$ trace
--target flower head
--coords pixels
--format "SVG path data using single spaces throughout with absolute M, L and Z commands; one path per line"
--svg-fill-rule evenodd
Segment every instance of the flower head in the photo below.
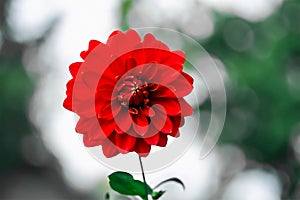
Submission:
M 135 152 L 142 156 L 148 156 L 152 145 L 165 147 L 169 136 L 174 137 L 179 137 L 179 129 L 184 123 L 184 117 L 192 114 L 193 110 L 183 97 L 189 94 L 193 88 L 193 78 L 182 71 L 185 58 L 184 51 L 170 51 L 168 47 L 160 41 L 156 40 L 152 34 L 145 34 L 143 41 L 135 30 L 129 30 L 124 33 L 116 31 L 111 34 L 106 44 L 94 40 L 90 41 L 88 50 L 81 52 L 82 61 L 71 64 L 69 69 L 73 78 L 67 84 L 67 96 L 63 104 L 65 108 L 74 112 L 80 116 L 76 126 L 76 132 L 83 134 L 84 145 L 88 147 L 101 145 L 105 157 L 111 157 L 121 153 Z

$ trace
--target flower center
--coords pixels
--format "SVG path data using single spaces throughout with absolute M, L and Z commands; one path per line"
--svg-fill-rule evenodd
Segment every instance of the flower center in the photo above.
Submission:
M 149 87 L 148 83 L 140 78 L 141 77 L 132 76 L 128 76 L 124 78 L 124 79 L 117 89 L 119 91 L 118 95 L 118 99 L 121 105 L 125 107 L 128 107 L 133 109 L 137 109 L 149 103 L 149 90 L 148 92 Z

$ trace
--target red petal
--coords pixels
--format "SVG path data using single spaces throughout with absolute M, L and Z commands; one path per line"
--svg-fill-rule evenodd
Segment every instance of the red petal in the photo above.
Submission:
M 145 35 L 144 38 L 144 43 L 145 45 L 148 44 L 152 44 L 155 40 L 156 42 L 156 39 L 153 34 L 149 33 Z
M 80 118 L 77 123 L 75 128 L 76 132 L 80 133 L 85 134 L 89 131 L 91 126 L 93 122 L 92 119 L 81 117 Z
M 164 113 L 160 112 L 156 112 L 156 115 L 153 117 L 151 117 L 151 123 L 153 123 L 154 127 L 158 130 L 164 133 L 171 133 L 173 128 L 172 122 L 170 118 Z
M 136 45 L 135 47 L 135 51 L 134 49 L 130 54 L 135 60 L 137 63 L 136 67 L 137 66 L 139 66 L 147 63 L 146 60 L 147 55 L 146 55 L 144 50 L 141 45 Z
M 145 134 L 143 138 L 148 138 L 154 136 L 154 135 L 159 133 L 159 131 L 153 124 L 149 124 L 148 130 L 146 136 Z
M 193 85 L 189 82 L 193 79 L 190 76 L 187 78 L 186 79 L 187 75 L 185 74 L 183 74 L 176 79 L 176 80 L 169 84 L 168 85 L 172 88 L 174 93 L 175 93 L 177 97 L 182 97 L 188 95 L 193 89 Z
M 114 104 L 112 106 L 112 113 L 115 118 L 121 110 L 122 109 L 121 105 L 117 104 L 113 102 Z
M 120 134 L 124 134 L 125 133 L 121 128 L 116 125 L 115 129 L 116 133 Z
M 151 120 L 151 124 L 153 124 L 153 125 L 157 130 L 161 130 L 164 126 L 164 123 L 167 117 L 167 115 L 166 114 L 161 112 L 157 110 L 158 111 L 156 111 L 154 116 L 150 118 Z
M 143 138 L 145 142 L 149 144 L 150 145 L 157 145 L 160 139 L 160 135 L 159 134 L 160 133 L 156 134 L 150 137 L 144 138 Z
M 76 112 L 79 116 L 84 117 L 90 118 L 91 117 L 95 117 L 96 115 L 96 113 L 94 107 L 94 102 L 93 102 L 89 100 L 76 101 L 76 103 L 73 99 L 73 108 L 74 112 Z
M 181 115 L 184 116 L 189 116 L 193 114 L 193 108 L 182 98 L 180 98 L 179 101 L 181 108 Z
M 128 43 L 134 46 L 137 44 L 139 44 L 141 41 L 141 39 L 137 32 L 135 30 L 129 29 L 131 30 L 128 30 L 125 34 L 127 38 Z
M 89 53 L 88 57 L 86 58 L 84 63 L 82 67 L 84 72 L 90 71 L 91 72 L 96 72 L 100 74 L 104 74 L 103 73 L 112 62 L 113 61 L 111 49 L 106 45 L 102 43 L 101 42 L 98 46 L 91 51 Z
M 169 51 L 169 50 L 168 46 L 163 43 L 155 38 L 151 33 L 149 33 L 144 36 L 144 43 L 143 41 L 144 48 L 152 48 L 158 50 L 160 50 Z
M 172 64 L 170 67 L 177 71 L 182 71 L 183 69 L 183 64 L 179 63 L 174 63 L 176 64 Z
M 125 63 L 119 58 L 120 59 L 117 59 L 113 62 L 110 64 L 109 68 L 111 72 L 114 76 L 115 77 L 120 77 L 125 73 L 126 73 Z
M 101 101 L 96 103 L 95 107 L 97 114 L 98 118 L 107 119 L 109 120 L 115 118 L 121 110 L 121 105 L 119 105 L 119 103 L 115 101 L 109 102 L 110 101 L 102 102 Z
M 127 132 L 130 128 L 132 123 L 132 120 L 130 114 L 129 114 L 127 109 L 122 109 L 116 117 L 115 120 L 118 126 L 123 132 Z
M 128 57 L 125 61 L 125 65 L 126 71 L 128 71 L 133 68 L 136 67 L 137 64 L 135 59 L 131 57 L 129 59 Z
M 103 130 L 98 123 L 96 124 L 94 124 L 92 128 L 89 130 L 88 135 L 91 140 L 98 141 L 102 141 L 107 138 L 106 134 L 103 131 Z M 90 126 L 92 126 L 91 124 Z
M 166 146 L 168 140 L 167 135 L 161 134 L 160 135 L 160 139 L 158 143 L 157 142 L 157 146 L 164 147 Z
M 75 78 L 78 73 L 79 69 L 82 64 L 82 62 L 74 62 L 76 63 L 72 63 L 69 67 L 69 70 L 72 76 Z
M 112 111 L 111 105 L 110 104 L 106 104 L 106 106 L 101 108 L 102 109 L 98 112 L 97 110 L 97 114 L 98 118 L 109 120 L 113 119 L 114 117 Z M 96 107 L 97 109 L 97 106 Z
M 132 116 L 133 118 L 134 123 L 133 124 L 133 128 L 136 132 L 137 134 L 142 136 L 146 134 L 148 130 L 148 127 L 149 123 L 146 116 L 141 112 L 140 111 L 138 115 L 134 115 Z
M 191 76 L 184 72 L 181 72 L 183 76 L 184 76 L 187 81 L 188 79 L 188 81 L 192 86 L 194 81 L 194 80 Z
M 107 85 L 105 84 L 111 85 L 115 85 L 115 84 L 117 80 L 115 76 L 111 70 L 110 68 L 107 68 L 103 73 L 99 82 L 102 84 L 100 85 Z
M 114 143 L 114 139 L 115 140 L 112 136 L 111 138 L 106 141 L 106 142 L 102 144 L 102 150 L 104 155 L 108 158 L 110 158 L 117 155 L 118 153 L 119 155 L 119 151 Z
M 86 147 L 91 147 L 101 145 L 102 141 L 92 140 L 89 136 L 88 134 L 84 134 L 83 137 L 83 142 Z
M 185 61 L 185 53 L 182 51 L 178 50 L 176 51 L 171 52 L 167 52 L 163 55 L 165 56 L 162 62 L 162 64 L 164 64 L 168 66 L 172 66 L 176 67 L 173 69 L 177 69 L 181 71 L 182 69 L 183 68 L 178 65 L 173 65 L 179 63 L 182 67 L 182 63 L 183 65 Z M 181 68 L 176 68 L 179 67 Z
M 82 75 L 83 82 L 84 82 L 89 89 L 95 90 L 98 84 L 100 77 L 100 75 L 93 72 L 84 72 Z
M 85 59 L 87 57 L 88 53 L 87 51 L 83 51 L 80 53 L 80 57 L 83 59 Z
M 114 85 L 113 87 L 113 85 L 105 84 L 101 82 L 100 81 L 100 85 L 97 88 L 95 96 L 97 102 L 97 98 L 98 99 L 102 100 L 100 99 L 111 100 L 117 98 L 112 96 L 112 94 Z
M 124 37 L 122 43 L 122 45 L 120 49 L 121 54 L 127 53 L 132 54 L 132 51 L 136 50 L 138 45 L 141 43 L 141 39 L 137 32 L 134 30 L 127 30 L 129 31 L 125 32 Z
M 83 59 L 85 59 L 88 55 L 97 45 L 101 44 L 102 43 L 96 40 L 92 40 L 89 42 L 89 46 L 87 51 L 83 51 L 80 53 L 80 57 Z
M 149 83 L 148 86 L 148 91 L 152 92 L 156 91 L 159 87 L 161 85 L 154 83 Z
M 151 145 L 147 144 L 143 139 L 140 138 L 138 139 L 137 140 L 133 150 L 134 151 L 140 155 L 140 156 L 145 157 L 148 155 L 151 149 Z
M 111 135 L 114 130 L 116 126 L 115 122 L 113 121 L 115 120 L 106 120 L 98 119 L 98 121 L 102 130 L 104 134 L 108 137 Z
M 162 59 L 162 57 L 165 51 L 163 50 L 161 50 L 153 45 L 149 45 L 148 47 L 143 47 L 146 49 L 144 49 L 146 56 L 146 63 L 160 63 Z
M 173 127 L 172 132 L 173 133 L 167 134 L 172 136 L 175 137 L 179 137 L 179 129 L 182 119 L 180 116 L 176 116 L 174 117 L 170 117 L 170 118 L 173 123 Z
M 114 36 L 118 34 L 122 34 L 123 33 L 119 30 L 116 30 L 112 32 L 109 37 L 108 41 L 112 39 Z M 108 43 L 108 42 L 107 41 L 107 43 Z
M 176 50 L 171 52 L 174 54 L 175 54 L 182 59 L 183 59 L 184 62 L 186 55 L 185 57 L 185 52 L 180 50 Z
M 155 115 L 155 111 L 149 106 L 145 105 L 147 106 L 143 106 L 141 109 L 141 110 L 145 116 L 149 117 L 153 117 Z
M 185 124 L 185 120 L 184 117 L 181 117 L 180 126 L 181 127 Z
M 130 152 L 134 146 L 136 142 L 137 138 L 134 137 L 125 133 L 126 134 L 116 134 L 116 140 L 115 138 L 116 143 L 115 143 L 122 151 L 124 153 Z
M 94 91 L 93 91 L 88 87 L 87 86 L 80 78 L 83 78 L 78 76 L 74 82 L 73 90 L 72 94 L 74 99 L 82 100 L 86 100 L 91 101 L 91 98 L 94 98 Z
M 114 56 L 119 57 L 120 57 L 123 55 L 136 49 L 136 45 L 140 43 L 140 38 L 136 31 L 132 30 L 128 30 L 126 33 L 118 32 L 111 36 L 110 37 L 107 42 L 107 45 L 111 48 L 111 52 L 112 50 Z
M 153 99 L 154 98 L 176 98 L 175 94 L 169 89 L 168 88 L 161 85 L 158 85 L 160 86 L 156 89 L 158 90 L 153 91 L 151 95 Z
M 163 127 L 160 131 L 163 133 L 171 133 L 173 128 L 172 122 L 169 117 L 166 117 L 166 119 L 165 123 Z
M 70 79 L 66 85 L 67 89 L 66 94 L 72 96 L 73 94 L 74 80 L 75 79 L 71 79 L 71 81 Z
M 72 97 L 71 95 L 68 95 L 64 101 L 63 103 L 63 107 L 71 111 L 72 111 L 73 106 L 72 105 L 72 100 L 73 102 Z
M 158 71 L 158 65 L 155 63 L 149 63 L 147 64 L 146 64 L 140 67 L 141 72 L 140 75 L 146 80 L 151 81 L 156 75 Z
M 91 40 L 89 43 L 89 47 L 88 51 L 90 51 L 94 49 L 94 48 L 100 44 L 101 44 L 101 42 L 96 40 Z
M 160 66 L 157 73 L 153 79 L 151 81 L 154 83 L 156 83 L 167 86 L 168 84 L 174 81 L 176 81 L 181 74 L 181 73 L 170 67 L 163 66 Z
M 164 113 L 164 111 L 167 115 L 174 116 L 179 115 L 181 112 L 180 105 L 177 99 L 166 99 L 161 98 L 157 99 L 151 100 L 151 104 L 153 105 L 157 104 L 162 106 L 165 110 L 158 110 L 160 111 Z

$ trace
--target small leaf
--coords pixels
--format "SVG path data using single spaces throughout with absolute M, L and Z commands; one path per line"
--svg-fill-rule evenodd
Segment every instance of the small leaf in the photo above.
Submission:
M 110 194 L 107 192 L 105 195 L 105 200 L 109 200 L 110 198 Z
M 163 181 L 153 188 L 154 189 L 155 189 L 164 184 L 168 182 L 175 182 L 179 184 L 183 187 L 184 190 L 185 188 L 185 186 L 183 182 L 179 179 L 174 177 L 175 178 L 171 178 Z
M 153 199 L 154 200 L 156 200 L 160 198 L 166 191 L 159 191 L 157 192 L 153 192 L 151 195 Z
M 145 186 L 144 182 L 138 181 L 140 180 L 135 180 L 131 174 L 124 172 L 122 172 L 118 171 L 120 172 L 115 172 L 109 175 L 109 183 L 112 189 L 121 194 L 126 195 L 131 195 L 135 196 L 135 195 L 139 196 L 144 199 L 146 197 Z M 146 185 L 148 194 L 152 194 L 153 190 L 152 189 L 149 185 Z

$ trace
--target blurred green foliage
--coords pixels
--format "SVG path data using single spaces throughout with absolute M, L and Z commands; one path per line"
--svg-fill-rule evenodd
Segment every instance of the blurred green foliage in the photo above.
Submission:
M 129 12 L 134 2 L 132 1 L 134 0 L 124 0 L 122 1 L 121 12 L 121 21 L 120 26 L 121 30 L 125 30 L 129 29 L 129 26 L 126 19 L 127 19 L 128 12 Z
M 9 39 L 9 35 L 6 18 L 7 10 L 6 10 L 9 0 L 0 1 L 0 30 L 1 34 L 0 51 L 0 175 L 7 175 L 7 171 L 12 171 L 24 163 L 21 154 L 21 145 L 23 137 L 31 133 L 32 133 L 32 127 L 28 118 L 28 107 L 30 98 L 33 92 L 34 87 L 33 83 L 28 76 L 22 64 L 22 53 L 26 46 L 14 42 Z
M 251 22 L 235 17 L 215 14 L 216 20 L 216 29 L 213 36 L 203 42 L 205 49 L 210 53 L 217 56 L 224 64 L 229 77 L 227 90 L 228 96 L 228 108 L 225 126 L 220 139 L 220 143 L 231 143 L 239 145 L 244 151 L 248 159 L 265 163 L 267 163 L 280 170 L 284 170 L 291 177 L 293 188 L 298 182 L 300 173 L 299 164 L 296 160 L 291 144 L 293 139 L 297 136 L 293 131 L 300 121 L 300 17 L 300 6 L 299 1 L 284 1 L 282 6 L 268 18 L 260 22 Z M 204 107 L 209 107 L 209 103 L 205 103 Z
M 297 24 L 294 20 L 300 21 L 300 6 L 298 3 L 299 12 L 294 12 L 293 16 L 288 8 L 290 2 L 286 2 L 277 12 L 267 19 L 261 22 L 252 23 L 235 17 L 226 17 L 218 15 L 218 19 L 215 34 L 204 43 L 205 48 L 211 53 L 220 58 L 225 65 L 229 75 L 228 104 L 227 122 L 222 137 L 222 142 L 234 142 L 239 144 L 245 151 L 249 150 L 250 156 L 256 156 L 251 153 L 251 149 L 259 150 L 260 154 L 258 158 L 267 161 L 273 161 L 286 156 L 285 153 L 290 144 L 290 136 L 293 128 L 300 120 L 299 112 L 300 108 L 299 94 L 294 94 L 290 89 L 288 80 L 289 70 L 300 70 L 291 68 L 300 68 L 300 42 L 299 33 L 292 24 Z M 226 29 L 231 28 L 230 35 L 226 35 Z M 247 38 L 247 34 L 251 34 L 251 39 Z M 251 43 L 245 48 L 247 42 Z M 294 63 L 292 67 L 290 63 Z
M 32 132 L 32 128 L 29 122 L 27 113 L 30 97 L 33 91 L 33 84 L 30 80 L 26 73 L 20 60 L 16 57 L 8 57 L 3 54 L 0 58 L 0 92 L 1 96 L 0 101 L 0 133 L 1 137 L 0 144 L 0 173 L 6 173 L 6 171 L 12 169 L 17 166 L 22 162 L 21 156 L 21 144 L 22 138 Z

